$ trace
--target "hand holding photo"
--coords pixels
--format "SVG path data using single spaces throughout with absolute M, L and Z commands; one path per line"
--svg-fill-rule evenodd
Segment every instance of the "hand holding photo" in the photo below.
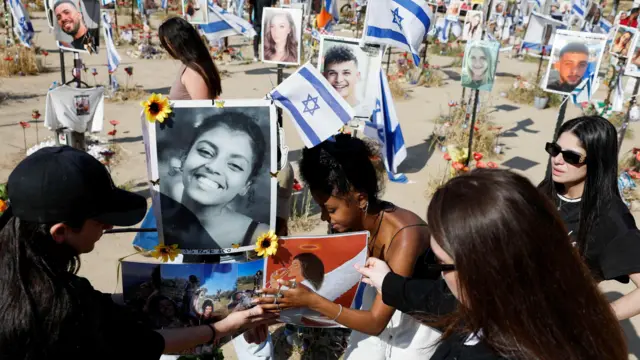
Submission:
M 556 34 L 553 43 L 553 47 L 551 53 L 551 57 L 542 88 L 550 92 L 568 95 L 581 86 L 584 81 L 597 75 L 604 50 L 607 35 L 564 30 L 556 30 Z
M 495 80 L 495 74 L 500 43 L 496 41 L 480 40 L 473 40 L 468 42 L 465 48 L 465 52 L 462 64 L 461 81 L 463 87 L 484 91 L 491 91 Z
M 636 37 L 637 29 L 621 25 L 617 27 L 615 34 L 614 39 L 611 45 L 610 52 L 612 55 L 623 58 L 627 56 L 632 43 L 635 37 Z
M 80 52 L 97 53 L 99 45 L 100 3 L 94 0 L 58 0 L 53 2 L 52 14 L 54 18 L 54 32 L 59 48 L 69 51 Z M 45 1 L 45 5 L 50 5 L 49 1 Z
M 272 63 L 288 65 L 300 65 L 302 10 L 289 8 L 264 8 L 262 27 L 262 61 L 268 63 Z

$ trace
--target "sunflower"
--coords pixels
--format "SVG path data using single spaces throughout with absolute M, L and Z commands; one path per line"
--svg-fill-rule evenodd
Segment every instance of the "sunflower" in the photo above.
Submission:
M 158 259 L 162 259 L 163 262 L 174 261 L 176 257 L 180 254 L 180 251 L 177 244 L 167 246 L 163 245 L 157 245 L 154 249 L 151 254 L 154 258 Z
M 258 256 L 262 256 L 265 257 L 275 255 L 277 251 L 278 247 L 278 238 L 273 231 L 268 231 L 270 232 L 265 233 L 258 237 L 257 242 L 255 246 L 255 250 Z
M 172 113 L 168 98 L 162 96 L 162 95 L 153 93 L 147 100 L 142 102 L 141 104 L 144 108 L 144 112 L 148 121 L 153 122 L 157 121 L 162 123 L 168 118 L 170 113 Z

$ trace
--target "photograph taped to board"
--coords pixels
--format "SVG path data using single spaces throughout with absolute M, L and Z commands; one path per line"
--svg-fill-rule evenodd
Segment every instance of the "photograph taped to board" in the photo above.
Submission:
M 49 24 L 53 29 L 58 48 L 68 51 L 94 54 L 98 52 L 100 36 L 100 2 L 97 0 L 47 0 L 45 3 L 45 11 Z
M 287 65 L 300 65 L 301 51 L 302 10 L 293 8 L 272 8 L 270 7 L 263 10 L 263 14 L 261 34 L 262 38 L 261 53 L 263 63 L 269 63 Z
M 382 59 L 382 49 L 380 45 L 368 44 L 363 48 L 359 46 L 359 39 L 332 36 L 322 36 L 320 43 L 318 63 L 318 69 L 339 94 L 349 103 L 356 112 L 356 117 L 369 118 L 375 108 L 375 103 L 378 96 L 377 92 Z
M 182 328 L 210 324 L 221 320 L 231 313 L 248 309 L 254 306 L 251 301 L 262 287 L 263 279 L 264 259 L 250 262 L 221 264 L 165 264 L 132 262 L 124 261 L 121 265 L 124 301 L 134 314 L 154 329 L 163 329 Z M 215 349 L 212 344 L 206 344 L 172 355 L 213 354 Z M 232 336 L 218 341 L 216 347 L 221 346 L 230 341 Z
M 462 35 L 462 39 L 467 41 L 472 40 L 480 40 L 482 36 L 483 20 L 483 15 L 482 11 L 467 11 L 464 22 Z
M 350 233 L 316 236 L 284 237 L 280 239 L 277 254 L 266 259 L 265 266 L 264 287 L 288 289 L 279 285 L 278 280 L 296 281 L 329 300 L 346 308 L 355 308 L 363 301 L 355 296 L 362 276 L 353 268 L 355 264 L 365 264 L 367 255 L 368 232 L 354 232 Z M 280 321 L 290 324 L 312 327 L 340 327 L 341 325 L 317 312 L 305 308 L 284 310 L 280 314 Z
M 542 87 L 546 91 L 565 95 L 569 95 L 577 88 L 581 88 L 581 85 L 590 78 L 597 75 L 605 49 L 606 35 L 566 30 L 556 30 L 550 57 L 549 63 Z
M 182 0 L 182 9 L 183 17 L 188 21 L 193 24 L 208 24 L 208 9 L 207 0 Z
M 635 36 L 631 46 L 630 47 L 627 54 L 627 61 L 624 74 L 628 76 L 636 77 L 640 77 L 640 41 L 638 40 L 640 36 Z
M 627 57 L 628 54 L 634 39 L 637 35 L 637 29 L 625 26 L 619 25 L 616 29 L 613 41 L 612 41 L 610 49 L 610 53 L 614 56 L 621 58 Z
M 498 54 L 500 46 L 500 42 L 485 40 L 473 40 L 468 42 L 465 48 L 465 52 L 462 64 L 461 79 L 461 83 L 463 87 L 484 91 L 490 91 L 493 87 L 497 65 Z
M 272 174 L 277 172 L 277 118 L 274 105 L 266 100 L 227 100 L 221 108 L 209 101 L 172 101 L 173 114 L 169 124 L 149 124 L 147 136 L 151 162 L 149 171 L 153 180 L 159 180 L 159 184 L 152 187 L 159 192 L 160 203 L 154 202 L 154 208 L 161 209 L 158 221 L 158 233 L 161 243 L 165 245 L 177 244 L 184 255 L 207 255 L 240 253 L 253 250 L 257 237 L 275 227 L 277 179 Z

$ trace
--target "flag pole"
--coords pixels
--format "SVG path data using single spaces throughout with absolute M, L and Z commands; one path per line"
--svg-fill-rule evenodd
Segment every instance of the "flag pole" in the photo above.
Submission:
M 283 73 L 284 65 L 278 63 L 277 68 L 277 85 L 281 84 L 283 80 Z M 283 127 L 283 115 L 281 107 L 277 107 L 277 119 L 279 127 Z
M 388 75 L 389 74 L 391 58 L 391 46 L 386 47 L 388 48 L 388 52 L 387 63 L 386 75 Z

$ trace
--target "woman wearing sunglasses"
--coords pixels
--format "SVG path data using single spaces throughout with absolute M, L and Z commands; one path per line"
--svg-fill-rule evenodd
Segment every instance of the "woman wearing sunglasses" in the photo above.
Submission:
M 572 243 L 579 251 L 596 281 L 610 280 L 614 279 L 627 284 L 630 278 L 637 287 L 640 283 L 640 235 L 633 217 L 621 199 L 617 186 L 618 168 L 617 158 L 618 150 L 616 129 L 610 122 L 600 116 L 576 118 L 563 124 L 560 130 L 558 139 L 553 143 L 546 143 L 546 150 L 550 155 L 551 171 L 539 187 L 555 204 L 566 227 Z M 611 304 L 617 317 L 620 321 L 640 314 L 640 290 L 636 289 Z
M 358 270 L 366 277 L 362 281 L 377 288 L 385 304 L 413 312 L 415 316 L 445 329 L 442 338 L 431 360 L 504 359 L 585 360 L 622 360 L 628 357 L 623 333 L 611 309 L 593 281 L 580 257 L 573 249 L 554 205 L 525 178 L 510 171 L 479 169 L 452 179 L 436 192 L 429 204 L 427 218 L 431 232 L 430 245 L 440 264 L 434 267 L 443 273 L 439 280 L 408 279 L 392 272 L 384 262 L 370 257 L 365 267 Z M 442 286 L 447 286 L 459 301 L 458 309 L 444 317 L 434 316 L 442 302 Z

